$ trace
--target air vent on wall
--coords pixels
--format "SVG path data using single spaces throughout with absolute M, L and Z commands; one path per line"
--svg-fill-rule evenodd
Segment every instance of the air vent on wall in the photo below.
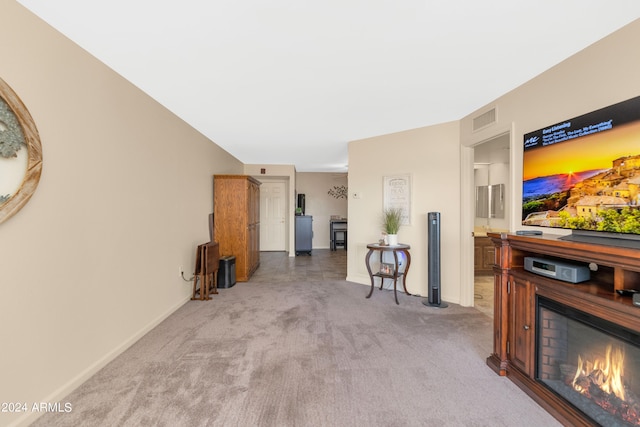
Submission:
M 472 131 L 477 131 L 496 122 L 496 109 L 492 107 L 492 109 L 474 118 L 473 117 Z

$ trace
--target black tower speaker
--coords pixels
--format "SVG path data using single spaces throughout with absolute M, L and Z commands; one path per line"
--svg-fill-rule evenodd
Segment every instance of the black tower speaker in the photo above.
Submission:
M 302 215 L 305 215 L 305 194 L 298 194 L 297 199 L 297 207 L 301 209 Z
M 447 303 L 441 301 L 440 289 L 441 281 L 440 242 L 441 244 L 440 225 L 440 212 L 430 212 L 427 214 L 428 250 L 428 299 L 423 299 L 422 304 L 430 306 L 444 308 L 448 307 Z

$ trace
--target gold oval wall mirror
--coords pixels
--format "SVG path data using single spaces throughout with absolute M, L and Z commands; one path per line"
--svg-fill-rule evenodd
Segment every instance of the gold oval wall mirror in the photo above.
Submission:
M 40 178 L 42 167 L 42 151 L 38 131 L 30 114 L 20 99 L 4 80 L 0 79 L 0 223 L 4 222 L 16 213 L 24 206 L 34 193 Z

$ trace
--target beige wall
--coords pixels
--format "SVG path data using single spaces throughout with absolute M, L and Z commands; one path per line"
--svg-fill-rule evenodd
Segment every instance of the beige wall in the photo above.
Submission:
M 244 172 L 241 163 L 13 1 L 4 1 L 0 18 L 0 38 L 4 39 L 0 75 L 24 101 L 38 127 L 43 147 L 43 175 L 34 196 L 21 211 L 0 226 L 0 328 L 3 348 L 0 352 L 0 402 L 55 402 L 190 298 L 191 285 L 178 276 L 179 265 L 191 276 L 195 245 L 208 240 L 207 216 L 212 210 L 212 174 Z M 34 416 L 0 413 L 0 425 L 8 425 Z
M 178 266 L 192 271 L 193 248 L 208 238 L 207 215 L 212 209 L 212 175 L 216 173 L 242 173 L 259 176 L 259 165 L 245 166 L 14 2 L 5 0 L 0 18 L 0 37 L 13 42 L 3 44 L 2 76 L 28 107 L 40 132 L 44 158 L 43 176 L 35 195 L 21 211 L 0 226 L 0 271 L 1 401 L 54 402 L 63 398 L 68 392 L 187 300 L 191 285 L 177 276 Z M 511 136 L 511 218 L 519 216 L 522 134 L 640 94 L 640 59 L 635 42 L 640 39 L 640 20 L 632 24 L 459 121 L 349 143 L 349 245 L 348 280 L 369 284 L 364 266 L 365 244 L 379 240 L 383 176 L 409 173 L 412 178 L 412 225 L 401 228 L 400 240 L 411 245 L 413 260 L 408 282 L 410 292 L 426 295 L 426 212 L 442 212 L 443 300 L 472 304 L 472 273 L 473 183 L 472 146 L 507 131 Z M 498 124 L 472 134 L 471 119 L 492 106 L 498 106 Z M 290 204 L 294 206 L 295 171 L 290 168 L 272 174 L 290 179 Z M 20 415 L 1 413 L 1 425 L 26 421 Z
M 409 172 L 413 178 L 413 200 L 424 198 L 421 208 L 414 203 L 412 217 L 420 221 L 400 230 L 400 240 L 410 244 L 413 259 L 408 280 L 409 292 L 426 294 L 426 238 L 423 219 L 428 211 L 442 211 L 442 299 L 467 306 L 473 304 L 473 257 L 474 195 L 473 146 L 506 134 L 512 140 L 508 175 L 509 223 L 504 225 L 513 230 L 522 228 L 519 223 L 521 203 L 522 138 L 524 133 L 639 95 L 640 83 L 636 73 L 640 68 L 640 56 L 636 46 L 640 36 L 640 19 L 624 28 L 573 56 L 532 80 L 463 118 L 459 123 L 440 125 L 351 142 L 349 146 L 349 215 L 350 219 L 348 279 L 363 284 L 369 283 L 364 264 L 365 244 L 379 239 L 379 227 L 376 218 L 382 207 L 382 176 Z M 472 133 L 472 119 L 492 108 L 497 108 L 497 123 Z M 362 194 L 360 199 L 353 199 L 354 192 Z M 400 154 L 391 157 L 390 150 Z
M 548 125 L 578 116 L 640 94 L 640 80 L 637 73 L 640 68 L 640 54 L 637 48 L 637 41 L 640 35 L 640 19 L 627 26 L 566 60 L 537 77 L 465 117 L 461 121 L 461 142 L 463 146 L 469 147 L 487 139 L 504 128 L 512 128 L 512 170 L 513 178 L 512 195 L 515 202 L 511 204 L 513 217 L 517 220 L 514 224 L 519 226 L 521 193 L 522 157 L 523 135 Z M 473 118 L 494 106 L 497 111 L 497 123 L 475 133 L 471 131 Z
M 428 212 L 441 212 L 442 299 L 452 302 L 459 302 L 460 268 L 458 253 L 460 237 L 460 182 L 459 133 L 458 122 L 450 122 L 437 125 L 351 142 L 349 146 L 349 191 L 348 280 L 364 284 L 370 284 L 364 261 L 367 252 L 366 245 L 378 241 L 381 235 L 380 219 L 383 203 L 383 176 L 409 174 L 411 178 L 411 225 L 400 227 L 399 241 L 410 245 L 412 259 L 407 279 L 407 286 L 410 293 L 426 296 L 428 276 L 427 268 L 426 216 Z M 354 198 L 354 193 L 359 194 L 359 198 Z
M 297 190 L 297 194 L 305 194 L 306 206 L 305 214 L 313 216 L 313 236 L 312 245 L 313 249 L 326 249 L 330 247 L 329 222 L 332 215 L 339 215 L 346 218 L 348 209 L 347 199 L 343 198 L 337 199 L 328 194 L 329 190 L 336 186 L 348 186 L 347 173 L 320 173 L 300 172 L 296 174 Z
M 522 191 L 522 151 L 524 134 L 561 121 L 640 95 L 640 80 L 637 75 L 640 68 L 640 54 L 637 48 L 637 42 L 640 38 L 640 19 L 594 44 L 519 87 L 463 118 L 460 123 L 461 134 L 462 184 L 462 212 L 471 211 L 473 204 L 472 183 L 474 175 L 465 173 L 472 170 L 473 146 L 508 131 L 511 136 L 511 154 L 510 169 L 511 181 L 509 198 L 513 201 L 510 205 L 511 231 L 524 228 L 520 223 Z M 474 221 L 470 218 L 463 218 L 460 250 L 462 263 L 463 296 L 467 296 L 467 302 L 472 303 L 473 273 L 473 244 L 471 236 Z M 478 132 L 472 132 L 472 119 L 492 108 L 497 108 L 497 123 Z M 566 234 L 565 230 L 553 230 L 554 234 Z
M 244 167 L 244 174 L 252 176 L 262 182 L 274 181 L 283 182 L 287 185 L 288 198 L 287 227 L 287 250 L 290 257 L 295 257 L 295 209 L 297 202 L 297 194 L 302 193 L 307 194 L 309 204 L 306 205 L 312 210 L 307 210 L 307 215 L 314 215 L 314 230 L 313 249 L 329 248 L 328 227 L 329 216 L 334 214 L 347 216 L 347 203 L 345 199 L 337 200 L 328 195 L 327 191 L 335 185 L 347 185 L 347 175 L 332 173 L 296 173 L 294 165 L 248 164 Z

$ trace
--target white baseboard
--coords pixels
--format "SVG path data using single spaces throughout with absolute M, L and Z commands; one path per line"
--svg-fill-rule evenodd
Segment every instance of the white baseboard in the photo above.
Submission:
M 41 402 L 60 402 L 73 391 L 130 347 L 146 334 L 190 300 L 191 296 L 189 295 L 159 316 L 113 350 L 109 352 L 75 377 L 49 395 L 38 401 Z M 25 427 L 32 423 L 44 413 L 38 412 L 27 413 L 10 424 L 9 427 Z

